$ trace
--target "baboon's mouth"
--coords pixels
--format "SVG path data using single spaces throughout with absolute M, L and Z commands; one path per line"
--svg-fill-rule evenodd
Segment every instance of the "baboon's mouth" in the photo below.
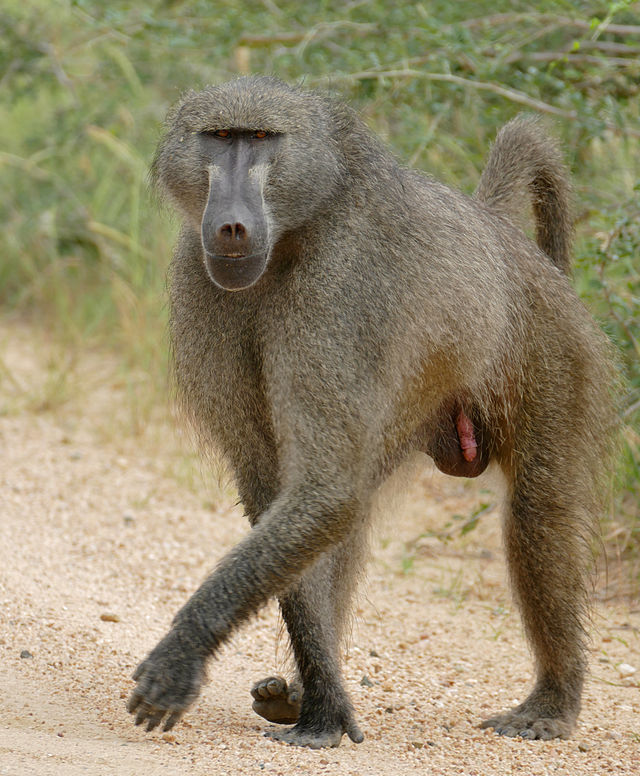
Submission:
M 239 253 L 219 255 L 212 254 L 205 250 L 205 265 L 209 276 L 213 283 L 225 290 L 234 291 L 243 290 L 250 287 L 258 280 L 265 270 L 267 262 L 267 253 L 259 253 L 247 255 Z

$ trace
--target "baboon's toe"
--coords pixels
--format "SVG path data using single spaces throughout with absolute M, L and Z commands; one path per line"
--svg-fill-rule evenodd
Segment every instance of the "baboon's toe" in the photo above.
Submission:
M 271 676 L 257 682 L 251 689 L 251 694 L 254 699 L 252 707 L 257 714 L 271 722 L 282 724 L 294 724 L 298 719 L 300 711 L 302 695 L 301 689 L 297 683 L 288 684 L 283 677 Z

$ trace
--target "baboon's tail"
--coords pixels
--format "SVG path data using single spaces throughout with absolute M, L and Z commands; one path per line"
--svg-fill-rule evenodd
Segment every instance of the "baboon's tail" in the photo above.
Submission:
M 570 273 L 573 230 L 570 212 L 570 188 L 568 174 L 556 143 L 544 130 L 542 123 L 534 117 L 518 116 L 501 129 L 492 148 L 474 196 L 502 215 L 517 222 L 522 208 L 522 200 L 527 194 L 530 198 L 536 223 L 536 239 L 539 246 L 566 275 Z

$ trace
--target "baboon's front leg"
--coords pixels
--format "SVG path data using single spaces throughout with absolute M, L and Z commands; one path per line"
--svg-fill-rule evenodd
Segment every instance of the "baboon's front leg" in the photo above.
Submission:
M 334 482 L 324 490 L 318 489 L 309 494 L 305 486 L 283 493 L 260 518 L 251 533 L 228 554 L 177 615 L 169 632 L 140 665 L 133 676 L 138 683 L 130 698 L 129 711 L 136 714 L 136 724 L 146 723 L 150 729 L 165 721 L 165 729 L 171 728 L 197 696 L 203 679 L 206 661 L 230 635 L 234 628 L 245 621 L 271 598 L 291 588 L 317 559 L 342 541 L 349 532 L 356 513 L 355 498 L 339 495 Z M 337 672 L 331 665 L 325 673 L 329 684 Z M 311 616 L 308 625 L 315 627 Z

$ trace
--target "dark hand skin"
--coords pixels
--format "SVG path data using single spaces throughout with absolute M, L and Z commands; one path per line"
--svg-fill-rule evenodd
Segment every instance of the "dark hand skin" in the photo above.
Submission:
M 586 665 L 589 546 L 602 507 L 615 437 L 614 372 L 606 343 L 569 284 L 571 233 L 568 179 L 556 146 L 534 119 L 515 119 L 499 133 L 473 199 L 401 166 L 346 105 L 270 78 L 252 77 L 189 93 L 171 114 L 152 167 L 154 182 L 178 209 L 184 222 L 170 270 L 170 325 L 174 371 L 182 405 L 205 447 L 221 452 L 229 465 L 253 531 L 224 558 L 177 615 L 168 633 L 137 668 L 129 709 L 137 724 L 170 729 L 198 696 L 209 660 L 232 634 L 272 597 L 278 597 L 296 663 L 292 682 L 272 676 L 253 685 L 254 710 L 266 719 L 294 726 L 268 733 L 281 741 L 310 747 L 337 746 L 345 733 L 356 743 L 363 739 L 341 675 L 341 646 L 348 628 L 352 596 L 366 558 L 372 495 L 382 480 L 416 450 L 428 453 L 442 471 L 455 476 L 476 477 L 491 463 L 502 470 L 506 484 L 504 532 L 510 577 L 536 664 L 536 684 L 523 703 L 482 723 L 505 735 L 537 738 L 568 737 L 577 719 Z M 528 195 L 534 209 L 537 246 L 514 224 L 522 201 Z
M 183 640 L 177 631 L 171 630 L 138 667 L 132 677 L 138 684 L 128 703 L 128 711 L 136 715 L 135 724 L 140 725 L 146 722 L 146 730 L 151 731 L 164 721 L 163 730 L 168 731 L 178 722 L 187 708 L 196 700 L 205 677 L 206 654 L 198 654 L 197 649 Z M 180 656 L 178 662 L 175 656 Z

